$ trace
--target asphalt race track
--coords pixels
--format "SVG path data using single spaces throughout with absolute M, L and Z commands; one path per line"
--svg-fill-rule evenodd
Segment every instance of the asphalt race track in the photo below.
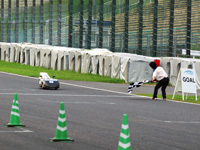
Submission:
M 43 90 L 38 87 L 38 80 L 35 78 L 31 78 L 4 73 L 0 72 L 0 150 L 57 150 L 117 150 L 121 129 L 123 114 L 127 114 L 129 126 L 131 142 L 131 148 L 135 150 L 200 150 L 200 105 L 180 103 L 169 101 L 154 101 L 144 97 L 132 96 L 127 94 L 127 85 L 123 85 L 103 83 L 98 83 L 71 81 L 61 81 L 61 88 L 57 90 Z M 68 136 L 76 141 L 72 143 L 62 143 L 60 142 L 52 143 L 49 139 L 55 136 L 59 110 L 60 106 L 60 102 L 64 102 L 65 106 L 67 124 Z M 9 122 L 14 93 L 18 94 L 21 123 L 27 126 L 23 128 L 9 128 L 4 126 Z

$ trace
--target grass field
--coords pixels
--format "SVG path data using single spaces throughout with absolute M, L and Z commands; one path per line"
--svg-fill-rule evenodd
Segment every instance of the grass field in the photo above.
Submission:
M 101 82 L 118 83 L 125 83 L 125 81 L 120 79 L 116 79 L 108 77 L 103 77 L 99 75 L 87 74 L 82 74 L 77 72 L 71 71 L 60 71 L 49 69 L 48 69 L 41 67 L 35 67 L 27 65 L 25 65 L 17 63 L 11 63 L 3 61 L 0 61 L 0 71 L 12 73 L 22 75 L 33 77 L 39 77 L 39 73 L 42 72 L 47 72 L 51 78 L 53 75 L 58 79 L 69 80 L 86 81 Z

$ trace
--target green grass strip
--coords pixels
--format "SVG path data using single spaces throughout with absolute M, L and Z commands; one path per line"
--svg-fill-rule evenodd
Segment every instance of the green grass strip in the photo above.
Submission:
M 39 77 L 39 73 L 42 72 L 47 72 L 51 78 L 54 75 L 56 79 L 70 80 L 83 81 L 101 82 L 112 83 L 125 83 L 125 81 L 120 79 L 113 78 L 100 76 L 101 75 L 94 75 L 89 73 L 85 74 L 82 74 L 78 72 L 72 71 L 61 71 L 49 69 L 42 67 L 38 67 L 26 65 L 18 63 L 14 63 L 2 61 L 0 61 L 0 71 L 5 72 L 17 74 L 32 77 Z
M 196 97 L 194 96 L 187 96 L 187 100 L 185 95 L 184 100 L 184 101 L 182 99 L 182 95 L 176 95 L 175 94 L 174 99 L 172 99 L 173 95 L 167 95 L 167 99 L 170 100 L 180 101 L 183 102 L 193 103 L 200 104 L 200 96 L 197 96 L 197 100 L 196 102 Z M 136 94 L 134 95 L 139 95 L 144 96 L 151 97 L 154 95 L 150 94 Z M 158 94 L 157 97 L 161 99 L 162 99 L 162 95 L 160 94 Z

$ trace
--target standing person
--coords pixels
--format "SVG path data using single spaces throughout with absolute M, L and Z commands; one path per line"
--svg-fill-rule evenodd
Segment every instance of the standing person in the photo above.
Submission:
M 152 82 L 156 81 L 158 82 L 155 87 L 154 89 L 154 93 L 152 98 L 150 99 L 155 100 L 157 97 L 158 90 L 161 86 L 163 88 L 161 88 L 163 100 L 166 100 L 166 88 L 169 82 L 169 79 L 167 74 L 162 67 L 159 66 L 158 68 L 155 62 L 151 62 L 149 63 L 150 67 L 155 71 L 153 71 Z

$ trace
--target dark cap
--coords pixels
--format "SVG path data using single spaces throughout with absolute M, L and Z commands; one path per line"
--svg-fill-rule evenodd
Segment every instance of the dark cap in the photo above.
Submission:
M 156 69 L 157 67 L 156 63 L 154 62 L 150 62 L 149 65 L 152 69 Z

